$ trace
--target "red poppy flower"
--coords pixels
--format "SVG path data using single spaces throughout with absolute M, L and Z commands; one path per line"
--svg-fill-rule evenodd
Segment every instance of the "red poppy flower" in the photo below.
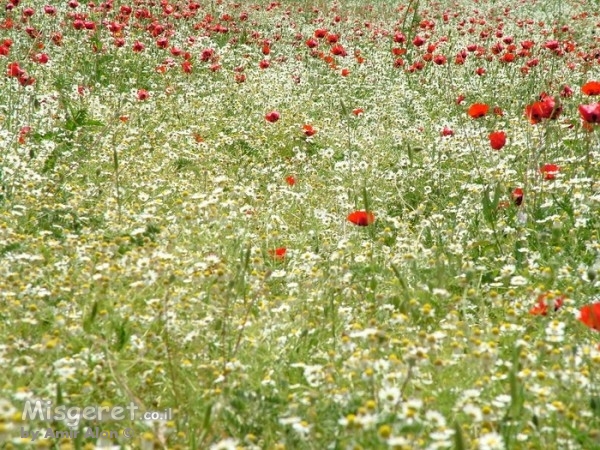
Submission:
M 192 65 L 190 61 L 187 60 L 182 63 L 182 69 L 184 73 L 188 73 L 188 74 L 192 72 Z
M 8 77 L 18 77 L 24 74 L 25 72 L 24 70 L 20 68 L 19 64 L 17 62 L 13 62 L 8 65 L 7 74 Z
M 168 48 L 169 44 L 168 38 L 164 36 L 158 38 L 156 42 L 157 47 L 163 49 L 164 49 Z
M 364 109 L 360 108 L 354 108 L 356 109 L 352 109 L 354 110 L 352 111 L 355 116 L 358 116 L 364 113 Z
M 17 78 L 18 81 L 21 86 L 30 86 L 34 84 L 36 80 L 36 79 L 32 77 L 25 72 Z
M 339 40 L 339 35 L 332 33 L 328 33 L 326 37 L 328 43 L 333 44 L 337 43 Z
M 303 126 L 303 130 L 304 134 L 308 137 L 313 136 L 317 131 L 312 125 L 306 124 L 304 125 Z
M 279 260 L 283 260 L 285 257 L 287 250 L 285 247 L 279 247 L 281 248 L 272 249 L 268 251 L 269 255 L 274 259 Z
M 525 113 L 531 124 L 535 124 L 539 123 L 543 118 L 547 118 L 551 114 L 544 102 L 534 102 L 534 103 L 526 106 Z
M 600 82 L 596 81 L 590 81 L 583 85 L 581 89 L 584 94 L 591 96 L 600 95 Z
M 318 46 L 318 41 L 312 38 L 309 38 L 305 43 L 310 49 L 314 48 Z
M 495 131 L 489 134 L 489 139 L 491 147 L 495 150 L 499 150 L 503 148 L 506 143 L 506 133 L 503 131 Z
M 343 68 L 341 71 L 341 75 L 345 77 L 349 75 L 351 73 L 349 69 L 347 68 Z
M 560 96 L 564 98 L 568 98 L 572 96 L 574 92 L 573 91 L 571 87 L 567 85 L 565 85 L 562 89 L 560 93 Z
M 534 58 L 532 59 L 531 59 L 526 62 L 526 66 L 529 68 L 535 67 L 539 64 L 539 60 L 538 58 Z
M 441 136 L 445 137 L 452 136 L 454 135 L 454 131 L 448 127 L 446 125 L 441 132 Z
M 414 46 L 420 47 L 421 46 L 426 42 L 424 38 L 418 35 L 412 40 Z
M 31 131 L 31 127 L 27 126 L 23 126 L 20 131 L 18 140 L 19 144 L 25 144 L 26 142 L 26 138 L 27 134 Z
M 396 32 L 393 38 L 394 42 L 399 43 L 403 43 L 407 40 L 406 39 L 405 35 L 401 32 Z
M 552 180 L 556 178 L 556 174 L 560 171 L 560 167 L 558 165 L 554 164 L 544 164 L 540 169 L 540 173 L 543 175 L 545 180 Z
M 149 94 L 147 90 L 143 89 L 139 89 L 137 93 L 138 100 L 143 101 L 149 98 Z
M 590 328 L 600 331 L 600 303 L 595 303 L 586 305 L 580 308 L 577 319 Z
M 562 307 L 564 303 L 564 296 L 559 297 L 555 299 L 546 300 L 547 294 L 541 294 L 537 299 L 536 304 L 530 309 L 529 313 L 533 315 L 539 315 L 546 316 L 549 309 L 556 311 Z
M 201 55 L 200 57 L 203 62 L 206 62 L 210 60 L 214 55 L 214 49 L 210 48 L 209 48 L 202 50 Z
M 145 47 L 144 44 L 139 41 L 135 41 L 133 45 L 132 50 L 135 52 L 141 52 L 143 51 Z
M 594 104 L 583 105 L 579 105 L 578 108 L 581 117 L 585 122 L 590 123 L 600 123 L 600 103 L 592 103 Z
M 487 104 L 479 103 L 475 103 L 470 106 L 468 110 L 468 114 L 471 118 L 475 118 L 474 119 L 483 117 L 487 114 L 489 110 L 489 106 Z
M 438 54 L 438 55 L 435 56 L 433 60 L 436 65 L 442 65 L 446 63 L 447 62 L 447 58 L 443 55 Z
M 41 64 L 46 64 L 49 60 L 49 56 L 45 53 L 39 53 L 35 55 L 34 55 L 32 59 L 37 62 Z
M 335 44 L 331 49 L 331 53 L 334 55 L 343 57 L 347 56 L 347 53 L 344 47 L 340 44 Z
M 327 34 L 327 30 L 325 29 L 316 29 L 314 33 L 314 36 L 317 38 L 324 38 Z
M 280 113 L 276 111 L 271 111 L 265 115 L 265 120 L 267 120 L 269 122 L 273 123 L 277 122 L 280 118 Z
M 495 55 L 497 55 L 501 53 L 504 48 L 504 47 L 500 42 L 496 42 L 491 48 L 491 52 Z
M 522 188 L 515 188 L 512 192 L 512 198 L 516 206 L 520 206 L 522 204 L 523 200 L 524 192 Z
M 555 98 L 544 93 L 540 94 L 540 101 L 538 101 L 526 106 L 525 113 L 531 124 L 536 124 L 540 122 L 544 119 L 556 119 L 562 111 L 562 107 L 556 104 Z
M 354 211 L 347 216 L 347 219 L 354 224 L 360 226 L 367 226 L 375 222 L 375 217 L 373 213 L 369 211 Z
M 290 186 L 294 186 L 296 184 L 296 180 L 294 176 L 290 175 L 285 178 L 286 183 Z
M 262 51 L 263 55 L 269 55 L 271 50 L 270 45 L 268 42 L 265 42 L 262 47 Z
M 521 45 L 523 49 L 530 50 L 536 44 L 532 41 L 527 40 L 522 42 L 521 41 Z

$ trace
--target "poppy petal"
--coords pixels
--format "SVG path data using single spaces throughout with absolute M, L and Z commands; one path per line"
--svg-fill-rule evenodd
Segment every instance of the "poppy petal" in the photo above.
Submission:
M 586 305 L 580 308 L 578 320 L 580 321 L 590 328 L 600 331 L 600 303 L 595 303 Z
M 369 211 L 354 211 L 347 216 L 347 219 L 354 224 L 360 226 L 367 226 L 371 224 L 375 221 L 375 217 L 373 213 Z

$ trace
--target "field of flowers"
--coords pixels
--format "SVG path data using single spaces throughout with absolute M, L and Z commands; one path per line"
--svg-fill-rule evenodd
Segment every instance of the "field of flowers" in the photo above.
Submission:
M 600 300 L 595 297 L 600 283 L 600 137 L 600 4 L 574 0 L 362 1 L 107 0 L 91 1 L 3 0 L 0 4 L 0 222 L 0 448 L 263 449 L 600 449 Z M 172 409 L 172 421 L 125 421 L 110 426 L 134 429 L 134 438 L 27 438 L 34 430 L 67 429 L 65 423 L 23 419 L 24 404 L 38 400 L 65 407 L 137 405 L 142 411 Z

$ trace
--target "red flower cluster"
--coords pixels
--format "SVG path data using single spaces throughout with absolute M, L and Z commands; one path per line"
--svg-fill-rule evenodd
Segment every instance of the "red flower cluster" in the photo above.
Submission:
M 600 302 L 587 304 L 579 308 L 576 318 L 582 323 L 593 330 L 600 331 Z M 554 299 L 547 299 L 548 294 L 541 294 L 537 299 L 536 304 L 528 311 L 533 315 L 537 315 L 546 316 L 549 311 L 558 311 L 564 304 L 565 300 L 565 296 L 561 296 Z
M 532 124 L 536 124 L 540 122 L 544 119 L 556 119 L 560 114 L 563 107 L 556 103 L 554 97 L 542 92 L 540 96 L 540 100 L 526 106 L 525 111 L 526 116 Z
M 35 79 L 33 77 L 29 76 L 27 72 L 21 68 L 17 62 L 13 62 L 8 65 L 7 72 L 7 76 L 16 78 L 22 86 L 29 86 L 35 83 Z
M 10 39 L 5 39 L 0 46 L 0 56 L 8 56 L 10 52 L 10 48 L 13 44 L 12 40 Z
M 565 297 L 563 296 L 559 297 L 555 299 L 547 299 L 548 294 L 542 294 L 538 296 L 536 303 L 530 310 L 530 314 L 546 316 L 549 309 L 556 311 L 562 307 L 564 303 Z

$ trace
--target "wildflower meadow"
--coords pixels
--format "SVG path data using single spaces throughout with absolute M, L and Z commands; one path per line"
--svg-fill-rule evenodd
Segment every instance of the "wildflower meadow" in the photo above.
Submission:
M 0 449 L 205 449 L 209 450 L 600 449 L 600 249 L 600 3 L 575 0 L 405 0 L 271 1 L 197 0 L 1 0 L 0 5 Z M 30 417 L 22 412 L 34 401 L 51 411 L 132 405 L 142 414 L 108 422 L 84 415 Z M 88 427 L 102 427 L 114 434 L 87 433 Z M 148 411 L 169 411 L 165 417 L 142 416 Z

